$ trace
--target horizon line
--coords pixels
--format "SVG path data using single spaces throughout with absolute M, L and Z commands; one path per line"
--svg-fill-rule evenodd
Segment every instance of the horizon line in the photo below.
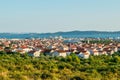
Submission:
M 1 33 L 14 33 L 12 34 L 16 33 L 14 34 L 19 34 L 32 33 L 43 34 L 48 33 L 52 33 L 65 32 L 71 32 L 75 31 L 86 32 L 91 31 L 92 32 L 96 31 L 94 32 L 120 32 L 119 30 L 117 31 L 110 31 L 98 30 L 71 30 L 69 31 L 62 31 L 50 32 L 0 32 Z

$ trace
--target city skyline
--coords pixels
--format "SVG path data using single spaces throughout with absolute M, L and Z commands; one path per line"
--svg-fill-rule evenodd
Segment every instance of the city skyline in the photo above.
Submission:
M 47 0 L 43 1 L 37 0 L 31 1 L 33 0 L 19 0 L 21 1 L 13 0 L 11 1 L 7 0 L 3 0 L 5 1 L 0 1 L 0 33 L 3 32 L 15 32 L 19 33 L 24 32 L 26 33 L 31 32 L 42 33 L 53 32 L 64 31 L 62 32 L 68 31 L 72 31 L 76 30 L 81 31 L 104 31 L 120 31 L 119 27 L 120 25 L 119 20 L 120 22 L 120 9 L 119 11 L 120 5 L 119 6 L 120 1 L 118 0 L 103 0 L 99 1 L 93 0 L 70 0 L 58 0 L 60 1 L 52 0 Z

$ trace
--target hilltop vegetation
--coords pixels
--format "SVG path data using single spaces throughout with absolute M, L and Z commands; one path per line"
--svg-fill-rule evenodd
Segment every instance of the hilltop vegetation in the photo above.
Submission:
M 90 56 L 90 58 L 88 59 L 81 59 L 76 56 L 77 55 L 71 54 L 72 55 L 65 57 L 67 58 L 59 57 L 53 57 L 41 55 L 42 56 L 38 58 L 30 57 L 27 55 L 21 55 L 18 53 L 11 54 L 7 54 L 3 52 L 1 52 L 0 55 L 0 80 L 37 80 L 119 80 L 120 78 L 120 57 L 118 52 L 111 56 L 104 56 L 106 55 L 98 56 Z

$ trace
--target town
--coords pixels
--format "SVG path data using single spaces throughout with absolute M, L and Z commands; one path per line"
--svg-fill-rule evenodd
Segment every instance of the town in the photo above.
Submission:
M 80 39 L 68 38 L 56 37 L 56 38 L 40 39 L 33 39 L 35 38 L 31 39 L 0 39 L 0 51 L 6 51 L 4 52 L 9 53 L 13 52 L 11 53 L 17 52 L 21 54 L 25 54 L 26 53 L 30 56 L 36 57 L 40 57 L 41 54 L 45 55 L 54 56 L 52 57 L 59 56 L 65 57 L 71 54 L 72 53 L 76 54 L 78 57 L 87 59 L 91 55 L 95 56 L 104 55 L 111 55 L 115 53 L 116 52 L 120 51 L 120 43 L 118 42 L 116 42 L 112 41 L 106 44 L 107 43 L 100 43 L 94 42 L 96 43 L 90 43 L 90 40 L 93 41 L 95 40 L 93 39 Z M 96 41 L 98 40 L 96 39 L 95 39 Z M 86 40 L 86 42 L 84 41 Z

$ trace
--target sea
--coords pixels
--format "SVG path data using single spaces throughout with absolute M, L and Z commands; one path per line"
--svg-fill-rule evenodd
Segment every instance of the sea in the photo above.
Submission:
M 75 32 L 77 33 L 73 32 L 69 32 L 67 33 L 46 33 L 42 34 L 38 33 L 0 33 L 0 38 L 13 39 L 13 38 L 22 39 L 38 38 L 52 38 L 62 36 L 60 37 L 67 38 L 105 38 L 116 39 L 120 39 L 120 32 L 114 32 L 116 33 L 108 32 L 107 33 L 105 32 L 102 33 L 102 32 L 97 33 L 99 32 Z

